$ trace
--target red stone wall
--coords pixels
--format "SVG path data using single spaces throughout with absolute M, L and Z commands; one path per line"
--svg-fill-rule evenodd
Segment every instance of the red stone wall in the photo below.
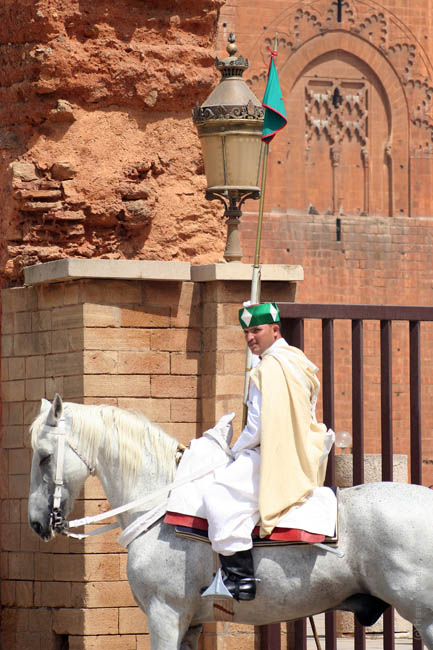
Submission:
M 0 8 L 0 199 L 2 224 L 0 276 L 10 283 L 22 280 L 22 266 L 67 256 L 212 261 L 221 257 L 223 225 L 216 207 L 204 200 L 204 170 L 200 151 L 190 112 L 196 101 L 210 92 L 218 76 L 214 68 L 214 44 L 220 0 L 177 1 L 175 11 L 169 2 L 147 3 L 137 0 L 102 1 L 44 0 L 37 2 L 6 0 Z

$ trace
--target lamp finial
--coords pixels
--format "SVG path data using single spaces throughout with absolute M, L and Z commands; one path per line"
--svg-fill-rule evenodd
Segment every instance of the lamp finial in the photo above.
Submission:
M 236 41 L 236 37 L 234 32 L 230 32 L 228 39 L 228 44 L 226 48 L 226 50 L 229 55 L 229 56 L 233 56 L 237 53 L 238 48 L 235 41 Z

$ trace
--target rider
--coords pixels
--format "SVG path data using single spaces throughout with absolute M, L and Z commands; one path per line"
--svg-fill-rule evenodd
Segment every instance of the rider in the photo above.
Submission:
M 205 496 L 205 504 L 209 525 L 209 536 L 214 551 L 218 552 L 224 576 L 223 581 L 230 594 L 238 600 L 251 600 L 255 598 L 256 587 L 252 554 L 252 530 L 260 520 L 260 537 L 268 536 L 281 518 L 292 506 L 302 504 L 315 487 L 323 484 L 327 457 L 332 441 L 324 424 L 318 424 L 315 415 L 315 408 L 320 385 L 316 375 L 318 370 L 302 351 L 289 345 L 281 336 L 279 309 L 275 303 L 252 305 L 246 304 L 238 313 L 248 346 L 253 354 L 258 356 L 258 363 L 252 371 L 249 390 L 247 424 L 232 449 L 234 460 L 230 465 L 217 471 L 215 479 Z

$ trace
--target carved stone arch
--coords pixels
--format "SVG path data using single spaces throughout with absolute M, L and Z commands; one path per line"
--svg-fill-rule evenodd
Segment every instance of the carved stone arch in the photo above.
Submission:
M 271 164 L 269 183 L 279 186 L 287 182 L 287 209 L 305 210 L 314 208 L 320 212 L 345 212 L 353 214 L 410 215 L 409 150 L 410 126 L 408 106 L 405 93 L 397 73 L 382 51 L 353 33 L 333 31 L 311 38 L 277 65 L 283 95 L 286 99 L 289 121 L 285 136 L 275 139 L 272 145 L 275 154 L 270 159 L 278 162 Z M 328 68 L 336 71 L 334 79 L 331 75 L 315 79 L 315 70 L 326 69 L 326 61 L 333 63 Z M 299 131 L 305 118 L 305 148 L 301 152 Z M 343 64 L 357 72 L 345 81 Z M 305 97 L 304 106 L 298 100 L 302 93 Z M 300 170 L 302 159 L 304 163 L 303 178 Z M 323 109 L 320 113 L 317 97 Z M 343 70 L 339 80 L 338 68 Z M 340 85 L 344 96 L 340 96 Z M 310 102 L 309 91 L 313 96 Z
M 269 57 L 268 49 L 273 47 L 274 36 L 278 34 L 278 56 L 277 67 L 282 78 L 282 88 L 285 99 L 296 91 L 296 83 L 308 64 L 326 53 L 341 52 L 346 59 L 349 53 L 364 63 L 382 86 L 388 113 L 390 132 L 386 142 L 382 142 L 383 165 L 389 177 L 389 205 L 386 211 L 379 206 L 377 214 L 406 215 L 425 215 L 433 212 L 433 197 L 427 189 L 433 184 L 433 66 L 428 50 L 406 14 L 387 8 L 378 0 L 311 0 L 307 3 L 297 0 L 286 3 L 276 0 L 265 14 L 262 36 L 252 34 L 245 52 L 250 62 L 250 67 L 245 77 L 258 97 L 263 96 Z M 274 192 L 275 200 L 273 206 L 277 211 L 296 207 L 303 211 L 310 203 L 307 194 L 295 204 L 292 202 L 293 192 L 287 190 L 289 176 L 292 172 L 289 163 L 291 157 L 298 156 L 297 165 L 302 170 L 302 157 L 308 158 L 311 167 L 314 151 L 306 147 L 302 154 L 297 150 L 290 124 L 272 144 L 272 149 L 278 153 L 276 166 L 271 160 L 270 166 L 279 190 Z M 366 145 L 359 143 L 357 167 L 363 166 L 373 179 L 378 162 L 371 154 L 372 137 Z M 297 106 L 295 117 L 289 115 L 298 130 L 305 119 L 304 112 L 309 106 Z M 239 14 L 239 29 L 245 35 L 251 33 L 247 11 Z M 353 142 L 360 132 L 352 126 L 346 129 L 348 140 Z M 377 140 L 377 129 L 369 114 L 368 127 Z M 341 152 L 336 146 L 331 153 L 334 164 L 341 156 Z M 324 127 L 322 132 L 332 147 L 332 137 Z M 371 192 L 374 200 L 377 194 L 377 187 L 371 184 Z M 299 174 L 297 170 L 293 181 L 297 187 Z M 371 214 L 377 210 L 372 201 Z M 320 135 L 320 125 L 313 128 Z M 340 62 L 335 58 L 337 69 Z
M 408 135 L 409 131 L 409 123 L 407 101 L 404 90 L 401 84 L 398 74 L 384 53 L 374 46 L 354 34 L 345 31 L 337 32 L 333 31 L 313 38 L 303 44 L 284 61 L 279 60 L 279 76 L 285 79 L 286 87 L 289 91 L 309 63 L 324 54 L 334 51 L 345 51 L 357 57 L 371 68 L 381 82 L 391 105 L 395 103 L 401 107 L 402 102 L 405 107 L 404 118 L 400 110 L 396 112 L 395 117 L 398 121 L 400 127 L 404 127 Z
M 355 34 L 344 31 L 331 31 L 311 38 L 278 63 L 279 78 L 288 111 L 289 122 L 285 135 L 275 139 L 272 145 L 274 152 L 271 165 L 269 183 L 278 186 L 289 185 L 298 173 L 297 193 L 288 188 L 286 209 L 303 210 L 314 207 L 320 211 L 335 212 L 346 211 L 356 214 L 410 215 L 409 153 L 410 123 L 407 98 L 398 74 L 383 52 Z M 316 97 L 312 103 L 315 107 L 310 130 L 316 135 L 322 128 L 323 142 L 309 143 L 307 134 L 303 153 L 304 169 L 304 182 L 299 176 L 300 159 L 299 130 L 304 118 L 307 132 L 309 115 L 308 84 L 314 89 L 314 68 L 327 60 L 333 60 L 335 71 L 345 62 L 360 71 L 359 78 L 360 96 L 349 89 L 345 96 L 350 99 L 330 107 L 331 91 L 334 98 L 340 95 L 335 90 L 338 86 L 330 74 L 328 80 L 330 87 L 319 94 L 324 108 L 322 116 L 318 111 Z M 363 197 L 345 198 L 338 186 L 347 188 L 347 182 L 342 177 L 347 156 L 351 157 L 352 173 L 347 175 L 354 188 L 362 187 Z M 370 120 L 372 108 L 368 103 L 369 84 L 375 87 L 376 109 L 379 101 L 383 101 L 382 124 L 378 126 Z M 331 185 L 329 205 L 314 206 L 312 183 Z M 300 94 L 298 86 L 302 79 L 306 88 L 304 106 L 292 104 L 293 94 Z M 314 169 L 313 144 L 319 153 L 320 165 Z M 321 186 L 316 193 L 322 199 L 327 188 Z M 328 149 L 324 152 L 325 141 Z M 377 142 L 379 136 L 380 152 Z M 308 72 L 312 78 L 308 81 Z M 379 128 L 380 134 L 374 132 Z

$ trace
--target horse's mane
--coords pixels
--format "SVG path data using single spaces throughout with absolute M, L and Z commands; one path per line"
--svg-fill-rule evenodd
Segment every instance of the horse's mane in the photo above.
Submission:
M 86 405 L 63 402 L 65 415 L 71 419 L 78 452 L 91 466 L 95 465 L 99 448 L 103 441 L 104 447 L 104 453 L 110 461 L 118 450 L 120 469 L 123 480 L 132 481 L 141 469 L 144 455 L 147 451 L 155 460 L 158 473 L 163 468 L 168 469 L 174 472 L 176 451 L 178 447 L 178 442 L 158 425 L 151 422 L 147 417 L 140 413 L 121 409 L 110 405 Z M 37 447 L 39 435 L 46 421 L 47 410 L 37 416 L 30 428 L 32 449 Z

